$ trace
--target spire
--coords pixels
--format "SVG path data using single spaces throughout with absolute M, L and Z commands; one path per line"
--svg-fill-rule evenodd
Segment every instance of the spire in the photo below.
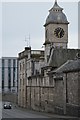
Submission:
M 54 5 L 58 5 L 57 2 L 57 0 L 55 0 L 55 1 Z
M 49 10 L 50 12 L 54 10 L 55 12 L 57 10 L 62 11 L 64 9 L 62 8 L 58 5 L 57 0 L 55 0 L 53 7 Z
M 57 0 L 55 0 L 55 2 L 53 8 L 53 9 L 57 9 L 62 11 L 64 9 L 62 8 L 58 5 Z

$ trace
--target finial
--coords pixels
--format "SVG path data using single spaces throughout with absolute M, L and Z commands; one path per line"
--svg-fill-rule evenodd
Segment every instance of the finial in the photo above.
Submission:
M 55 3 L 53 4 L 57 5 L 57 0 L 55 0 Z
M 55 3 L 57 3 L 57 0 L 55 0 Z

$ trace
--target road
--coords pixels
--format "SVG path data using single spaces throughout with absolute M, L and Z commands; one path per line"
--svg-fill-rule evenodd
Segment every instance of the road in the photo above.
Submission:
M 4 109 L 2 113 L 2 118 L 49 118 L 46 116 L 35 113 L 31 113 L 26 111 L 21 111 L 23 110 L 12 108 L 14 109 L 9 110 L 11 109 Z
M 42 115 L 36 112 L 30 112 L 26 110 L 22 109 L 24 110 L 17 108 L 13 107 L 15 108 L 9 109 L 3 109 L 2 112 L 2 118 L 49 118 L 45 115 Z
M 1 120 L 2 116 L 2 106 L 1 95 L 0 96 L 0 120 Z
M 54 118 L 52 119 L 55 120 L 78 120 L 76 117 L 66 116 L 55 115 L 54 113 L 54 115 L 52 114 L 53 115 L 49 114 L 40 112 L 33 111 L 29 111 L 29 110 L 17 107 L 13 107 L 12 109 L 2 109 L 2 116 L 3 120 L 5 118 L 43 118 L 43 119 L 44 120 L 44 118 Z M 61 118 L 62 118 L 63 119 L 61 119 Z

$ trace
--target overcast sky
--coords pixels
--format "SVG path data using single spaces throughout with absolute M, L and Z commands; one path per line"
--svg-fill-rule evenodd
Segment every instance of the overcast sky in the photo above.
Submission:
M 45 40 L 44 34 L 45 36 L 45 30 L 43 26 L 45 23 L 46 18 L 49 12 L 47 11 L 53 6 L 53 2 L 3 2 L 2 5 L 2 56 L 17 56 L 19 52 L 20 52 L 25 48 L 23 47 L 27 46 L 27 42 L 25 42 L 25 37 L 26 35 L 26 40 L 29 36 L 30 33 L 30 42 L 28 42 L 28 46 L 30 44 L 33 50 L 34 49 L 41 49 L 42 46 Z M 59 2 L 58 4 L 63 8 L 64 8 L 63 12 L 65 13 L 69 22 L 70 22 L 69 27 L 69 42 L 68 47 L 71 48 L 78 48 L 78 3 L 76 2 Z

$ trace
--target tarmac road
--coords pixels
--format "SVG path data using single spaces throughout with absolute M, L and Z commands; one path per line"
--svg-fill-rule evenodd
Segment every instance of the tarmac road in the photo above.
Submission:
M 41 118 L 41 120 L 48 120 L 48 118 L 52 118 L 52 120 L 80 120 L 78 118 L 69 116 L 62 116 L 54 114 L 45 113 L 41 112 L 31 111 L 26 109 L 13 106 L 12 109 L 2 109 L 2 116 L 3 120 L 5 119 L 3 118 Z
M 47 116 L 43 115 L 41 115 L 35 112 L 36 113 L 32 113 L 18 108 L 14 108 L 10 109 L 3 109 L 2 114 L 2 118 L 49 118 Z

